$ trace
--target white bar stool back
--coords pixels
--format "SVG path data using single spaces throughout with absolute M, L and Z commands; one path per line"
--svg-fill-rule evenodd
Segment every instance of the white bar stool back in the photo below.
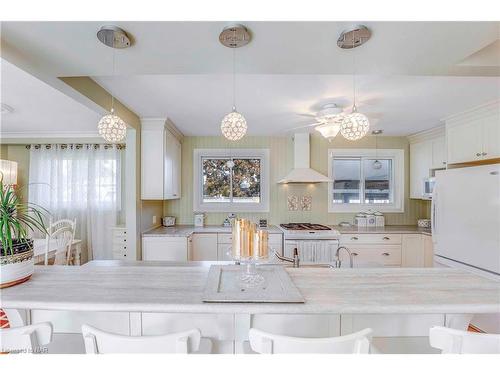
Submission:
M 47 345 L 51 342 L 53 329 L 51 324 L 47 322 L 11 328 L 0 329 L 0 352 L 9 352 L 13 353 L 17 352 L 24 353 L 32 353 L 41 352 L 43 346 Z
M 431 346 L 438 349 L 441 349 L 443 354 L 500 354 L 500 334 L 486 334 L 463 331 L 442 327 L 431 327 L 429 337 Z
M 305 338 L 276 335 L 264 332 L 257 329 L 250 329 L 249 334 L 250 345 L 253 351 L 264 354 L 293 353 L 313 353 L 336 354 L 369 354 L 372 329 L 367 329 L 351 334 L 339 337 L 321 338 Z
M 84 338 L 86 354 L 123 353 L 191 353 L 198 350 L 201 336 L 200 331 L 196 329 L 172 334 L 155 336 L 127 336 L 114 334 L 103 331 L 87 325 L 82 325 L 82 333 Z

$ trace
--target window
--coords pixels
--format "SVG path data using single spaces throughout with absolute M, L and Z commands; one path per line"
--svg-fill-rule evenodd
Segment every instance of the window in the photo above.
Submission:
M 375 149 L 342 149 L 340 150 L 329 150 L 329 175 L 332 180 L 329 190 L 329 212 L 356 212 L 368 209 L 373 209 L 385 212 L 403 212 L 404 176 L 404 151 L 395 149 L 373 150 Z
M 268 177 L 269 173 L 268 160 L 269 151 L 264 149 L 251 150 L 247 149 L 228 150 L 212 149 L 194 149 L 194 180 L 195 184 L 194 195 L 194 209 L 199 211 L 218 212 L 269 212 L 269 201 L 268 197 L 269 187 Z

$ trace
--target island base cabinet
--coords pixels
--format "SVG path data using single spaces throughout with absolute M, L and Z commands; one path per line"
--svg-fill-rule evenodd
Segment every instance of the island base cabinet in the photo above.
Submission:
M 142 335 L 160 335 L 174 333 L 189 330 L 195 328 L 200 330 L 202 338 L 198 353 L 203 354 L 233 354 L 234 326 L 233 314 L 187 314 L 165 313 L 142 313 Z
M 428 354 L 437 353 L 429 344 L 429 329 L 434 326 L 445 326 L 446 319 L 444 314 L 373 314 L 351 315 L 346 314 L 341 316 L 341 335 L 347 335 L 370 327 L 373 331 L 373 335 L 371 353 L 390 354 L 411 354 L 415 353 Z
M 142 242 L 142 246 L 143 260 L 148 261 L 175 261 L 186 262 L 188 259 L 188 250 L 190 238 L 184 237 L 143 237 Z

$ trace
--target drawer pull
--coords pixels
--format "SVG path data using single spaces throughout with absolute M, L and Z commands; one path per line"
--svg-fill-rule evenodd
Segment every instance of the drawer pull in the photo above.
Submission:
M 351 237 L 351 240 L 358 240 L 358 237 Z
M 381 254 L 384 256 L 390 256 L 390 253 L 385 252 Z
M 390 240 L 390 238 L 388 237 L 383 237 L 383 240 Z
M 354 256 L 358 256 L 358 253 L 354 252 L 350 253 Z

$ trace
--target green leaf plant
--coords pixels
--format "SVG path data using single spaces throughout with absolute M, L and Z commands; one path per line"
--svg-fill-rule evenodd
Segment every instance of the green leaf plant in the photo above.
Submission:
M 38 205 L 31 203 L 22 201 L 15 187 L 11 185 L 7 185 L 3 183 L 3 177 L 0 172 L 0 246 L 0 256 L 14 255 L 14 245 L 21 243 L 28 244 L 30 239 L 28 230 L 34 231 L 37 230 L 47 235 L 47 230 L 43 218 L 48 217 L 49 213 L 46 209 Z

